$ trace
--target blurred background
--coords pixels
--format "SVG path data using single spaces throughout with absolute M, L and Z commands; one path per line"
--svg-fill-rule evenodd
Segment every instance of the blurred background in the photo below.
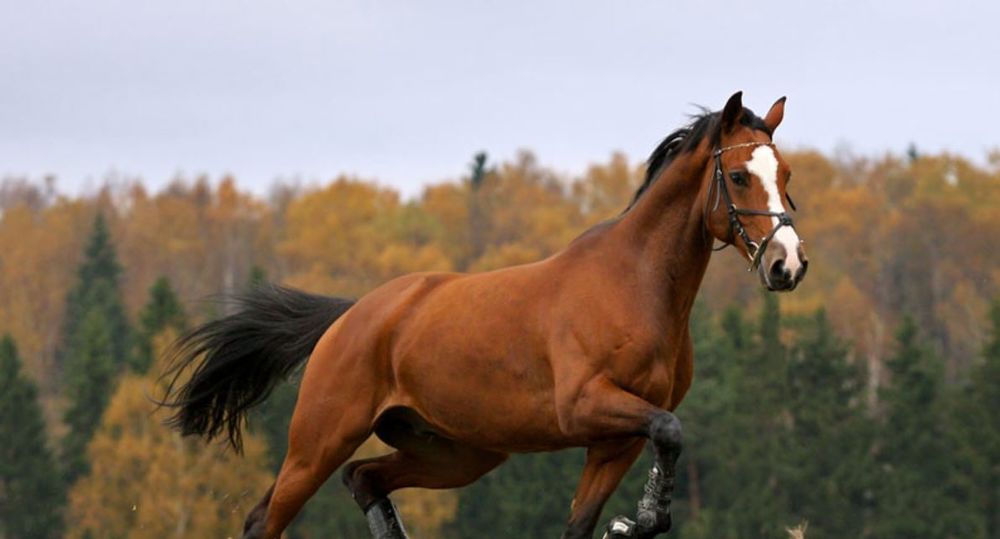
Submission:
M 244 457 L 169 432 L 147 397 L 162 392 L 160 354 L 180 331 L 226 313 L 226 307 L 203 298 L 270 280 L 326 294 L 356 297 L 394 276 L 417 270 L 478 271 L 537 260 L 560 249 L 589 226 L 621 213 L 641 180 L 647 153 L 701 105 L 717 110 L 736 89 L 759 114 L 783 94 L 790 98 L 775 140 L 795 174 L 789 190 L 799 207 L 796 222 L 812 261 L 810 275 L 793 295 L 766 295 L 732 251 L 715 255 L 695 309 L 696 374 L 692 391 L 678 410 L 686 435 L 672 535 L 684 538 L 783 537 L 785 528 L 807 522 L 807 538 L 1000 538 L 1000 142 L 998 2 L 675 2 L 415 3 L 397 2 L 17 2 L 0 0 L 0 468 L 0 538 L 234 538 L 280 464 L 297 385 L 290 379 L 253 416 Z M 517 457 L 472 486 L 456 491 L 403 491 L 396 501 L 416 538 L 558 537 L 584 460 L 581 450 Z M 334 479 L 306 507 L 287 537 L 368 537 L 364 517 Z M 619 488 L 604 516 L 633 512 L 648 465 L 648 454 Z M 360 450 L 365 456 L 386 450 L 374 441 Z

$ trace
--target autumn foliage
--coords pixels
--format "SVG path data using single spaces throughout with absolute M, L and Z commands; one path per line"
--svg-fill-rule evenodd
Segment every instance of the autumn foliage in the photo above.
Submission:
M 73 371 L 60 362 L 67 356 L 65 329 L 87 321 L 66 319 L 98 214 L 105 221 L 121 274 L 115 278 L 124 312 L 133 326 L 130 357 L 110 364 L 115 380 L 107 387 L 106 409 L 85 450 L 89 470 L 72 484 L 66 516 L 69 537 L 151 537 L 225 537 L 239 531 L 241 519 L 267 487 L 274 471 L 267 437 L 252 432 L 244 459 L 165 430 L 146 396 L 155 392 L 159 372 L 153 352 L 158 331 L 175 329 L 223 314 L 225 306 L 200 300 L 206 296 L 239 290 L 263 271 L 270 279 L 318 293 L 356 297 L 394 276 L 421 270 L 480 271 L 537 260 L 557 251 L 588 227 L 621 213 L 641 179 L 644 167 L 617 154 L 575 176 L 555 171 L 525 152 L 506 162 L 481 166 L 471 177 L 430 185 L 412 200 L 376 181 L 344 176 L 316 186 L 277 184 L 265 198 L 240 189 L 235 178 L 177 178 L 161 191 L 149 193 L 139 180 L 117 180 L 86 196 L 59 195 L 50 183 L 7 177 L 0 186 L 0 333 L 14 337 L 26 375 L 36 383 L 52 448 L 80 430 L 64 418 L 73 407 Z M 813 151 L 785 151 L 795 177 L 788 187 L 799 208 L 795 223 L 811 257 L 810 274 L 795 293 L 781 297 L 780 314 L 790 320 L 807 319 L 820 309 L 842 346 L 844 360 L 859 372 L 865 413 L 876 417 L 892 408 L 884 403 L 897 364 L 897 330 L 907 318 L 940 366 L 939 378 L 945 384 L 960 384 L 973 369 L 990 334 L 989 304 L 1000 292 L 1000 158 L 981 165 L 952 155 L 833 159 Z M 730 250 L 714 256 L 699 301 L 718 317 L 728 305 L 755 312 L 762 304 L 756 280 Z M 425 538 L 458 531 L 449 521 L 469 508 L 451 492 L 428 495 L 402 493 L 399 505 Z M 157 301 L 171 309 L 161 316 L 150 310 Z M 784 326 L 775 337 L 787 341 L 795 331 Z M 810 526 L 810 535 L 822 536 L 822 527 Z M 124 338 L 122 332 L 109 332 L 107 338 Z M 777 529 L 799 521 L 774 522 Z

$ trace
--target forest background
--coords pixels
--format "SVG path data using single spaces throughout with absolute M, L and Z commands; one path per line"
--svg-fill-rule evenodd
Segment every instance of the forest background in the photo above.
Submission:
M 561 174 L 526 151 L 500 163 L 475 158 L 466 177 L 430 185 L 410 200 L 374 179 L 344 176 L 318 185 L 275 184 L 266 198 L 242 190 L 237 178 L 178 177 L 158 192 L 149 192 L 139 178 L 115 177 L 90 194 L 61 195 L 53 178 L 6 177 L 0 184 L 0 507 L 0 538 L 236 537 L 243 518 L 269 484 L 284 454 L 286 428 L 298 385 L 291 378 L 253 416 L 245 456 L 169 432 L 148 398 L 161 390 L 162 351 L 180 331 L 227 313 L 227 305 L 203 298 L 236 292 L 266 280 L 321 293 L 355 298 L 392 277 L 414 271 L 481 271 L 537 260 L 557 251 L 588 227 L 621 213 L 640 181 L 644 167 L 617 154 L 577 175 Z M 677 538 L 781 537 L 784 528 L 807 521 L 809 538 L 871 537 L 1000 538 L 1000 248 L 1000 152 L 978 163 L 950 154 L 923 155 L 913 147 L 906 155 L 832 157 L 808 150 L 784 152 L 795 174 L 789 189 L 799 208 L 795 221 L 811 258 L 810 274 L 794 294 L 765 294 L 731 249 L 714 256 L 695 310 L 696 375 L 692 391 L 677 412 L 685 426 L 686 443 L 675 514 Z M 516 457 L 472 486 L 456 491 L 403 491 L 397 500 L 415 537 L 558 537 L 584 456 L 580 450 Z M 289 538 L 366 537 L 365 521 L 337 480 L 330 481 L 294 523 Z M 609 504 L 606 516 L 631 511 L 640 493 L 645 465 L 637 464 Z M 387 449 L 373 441 L 358 452 L 368 455 Z

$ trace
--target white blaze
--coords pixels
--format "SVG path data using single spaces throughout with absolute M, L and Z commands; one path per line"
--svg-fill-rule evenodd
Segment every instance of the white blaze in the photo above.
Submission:
M 768 212 L 786 212 L 777 184 L 777 177 L 778 161 L 771 146 L 763 145 L 754 149 L 750 160 L 746 164 L 747 171 L 760 178 L 768 198 Z M 801 266 L 798 251 L 800 241 L 794 229 L 783 225 L 775 234 L 771 242 L 779 242 L 784 246 L 787 254 L 785 265 L 794 275 Z M 771 217 L 772 227 L 778 226 L 778 217 Z

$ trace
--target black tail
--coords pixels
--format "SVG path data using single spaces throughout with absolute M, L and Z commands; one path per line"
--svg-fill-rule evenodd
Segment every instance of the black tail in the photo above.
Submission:
M 241 428 L 246 421 L 248 410 L 266 399 L 278 382 L 287 377 L 306 360 L 327 328 L 354 304 L 351 300 L 313 295 L 294 289 L 267 284 L 231 299 L 239 307 L 236 313 L 197 327 L 180 338 L 172 347 L 170 367 L 165 375 L 171 378 L 164 405 L 178 409 L 167 422 L 185 435 L 196 434 L 211 440 L 225 431 L 231 444 L 238 453 L 242 450 Z M 194 370 L 187 382 L 175 390 L 174 386 L 186 370 L 193 365 Z

